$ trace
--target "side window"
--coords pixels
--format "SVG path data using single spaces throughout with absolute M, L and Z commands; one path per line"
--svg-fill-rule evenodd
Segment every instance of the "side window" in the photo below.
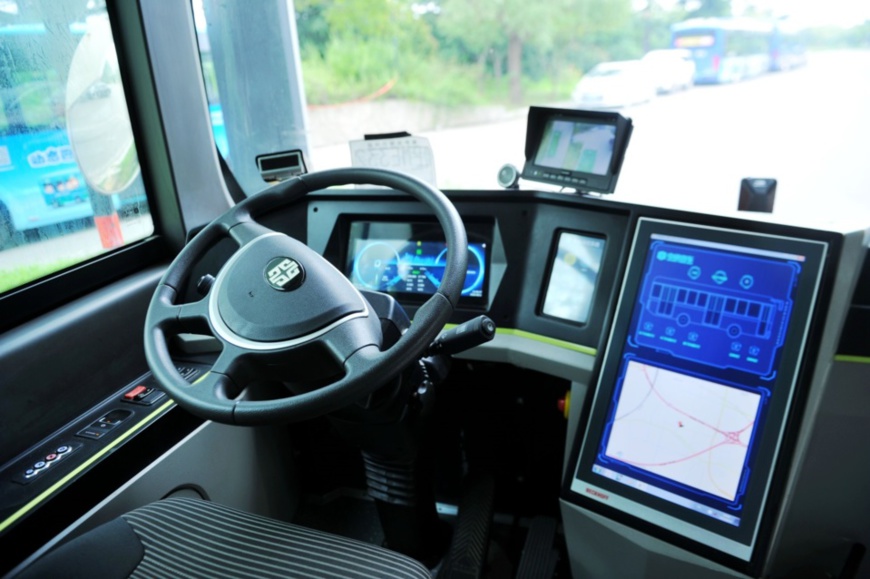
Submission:
M 49 0 L 38 4 L 20 3 L 16 14 L 5 15 L 0 26 L 0 293 L 6 292 L 114 249 L 150 236 L 154 230 L 146 198 L 111 31 L 105 7 L 87 9 L 86 3 L 70 3 L 63 0 Z

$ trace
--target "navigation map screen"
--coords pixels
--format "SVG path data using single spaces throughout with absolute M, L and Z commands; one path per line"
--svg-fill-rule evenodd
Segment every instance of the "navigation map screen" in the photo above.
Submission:
M 549 278 L 542 308 L 543 314 L 579 323 L 587 323 L 605 247 L 605 239 L 569 232 L 561 232 L 551 266 Z
M 546 124 L 545 131 L 535 158 L 535 164 L 540 166 L 570 171 L 605 175 L 609 172 L 616 138 L 616 126 L 612 124 L 597 124 L 552 118 Z
M 437 291 L 445 269 L 447 249 L 440 227 L 436 224 L 380 222 L 355 222 L 351 224 L 347 266 L 345 272 L 356 288 L 383 292 L 415 301 L 422 301 Z M 475 234 L 469 226 L 468 263 L 465 282 L 461 295 L 464 301 L 473 303 L 486 301 L 487 240 Z
M 788 410 L 792 400 L 800 358 L 818 285 L 825 244 L 642 219 L 614 326 L 623 328 L 612 337 L 604 360 L 589 426 L 570 489 L 691 539 L 704 541 L 731 555 L 748 560 L 768 492 Z

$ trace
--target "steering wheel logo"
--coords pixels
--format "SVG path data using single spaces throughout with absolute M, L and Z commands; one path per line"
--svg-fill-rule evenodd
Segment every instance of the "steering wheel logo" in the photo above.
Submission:
M 301 286 L 304 280 L 304 271 L 300 263 L 291 258 L 285 257 L 277 257 L 270 260 L 265 271 L 265 276 L 267 281 L 271 287 L 279 291 L 291 291 L 296 289 Z

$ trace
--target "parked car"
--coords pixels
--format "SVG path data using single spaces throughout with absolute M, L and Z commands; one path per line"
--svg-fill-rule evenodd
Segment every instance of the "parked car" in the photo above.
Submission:
M 601 63 L 592 68 L 577 84 L 572 94 L 572 100 L 578 106 L 590 108 L 615 108 L 645 102 L 655 97 L 655 86 L 641 60 L 626 60 Z
M 690 51 L 683 49 L 661 49 L 649 51 L 641 60 L 655 86 L 658 93 L 668 93 L 689 88 L 693 85 L 695 72 L 695 64 Z

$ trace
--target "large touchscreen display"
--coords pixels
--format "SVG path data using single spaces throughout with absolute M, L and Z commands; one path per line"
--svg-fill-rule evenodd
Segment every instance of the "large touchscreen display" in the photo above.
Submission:
M 605 240 L 597 237 L 564 231 L 559 236 L 556 250 L 552 258 L 550 272 L 542 308 L 542 314 L 585 324 L 588 320 L 605 246 Z
M 447 247 L 439 226 L 421 223 L 368 222 L 355 222 L 351 225 L 347 267 L 347 274 L 355 286 L 361 289 L 385 292 L 412 299 L 424 299 L 435 292 L 440 285 L 446 264 Z M 468 263 L 466 277 L 461 296 L 467 301 L 482 301 L 486 298 L 487 243 L 486 239 L 473 239 L 468 242 Z
M 641 220 L 611 338 L 601 371 L 591 417 L 571 488 L 574 492 L 745 560 L 750 557 L 767 496 L 797 378 L 797 370 L 819 281 L 825 244 L 649 220 Z

